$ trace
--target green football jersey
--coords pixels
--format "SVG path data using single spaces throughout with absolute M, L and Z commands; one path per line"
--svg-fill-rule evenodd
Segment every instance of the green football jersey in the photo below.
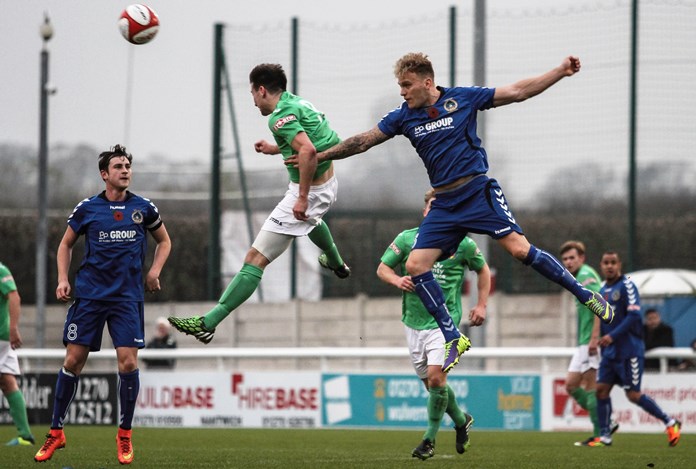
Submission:
M 578 345 L 585 345 L 590 342 L 595 316 L 595 315 L 576 298 L 575 300 L 577 311 L 578 336 L 577 334 Z M 597 272 L 590 266 L 584 264 L 578 271 L 576 275 L 578 282 L 586 288 L 592 291 L 599 292 L 601 285 L 601 281 Z
M 299 132 L 305 132 L 318 152 L 324 151 L 340 142 L 340 138 L 331 128 L 323 113 L 319 111 L 309 102 L 286 91 L 282 95 L 274 111 L 269 117 L 268 125 L 284 159 L 285 160 L 295 153 L 291 145 L 292 141 Z M 331 165 L 331 161 L 327 160 L 318 164 L 314 179 L 327 171 Z M 291 181 L 299 184 L 299 168 L 295 168 L 286 166 Z
M 485 264 L 485 260 L 474 241 L 470 237 L 465 237 L 459 246 L 455 254 L 449 258 L 435 263 L 432 269 L 433 275 L 442 288 L 446 300 L 446 304 L 454 323 L 458 325 L 461 321 L 462 316 L 461 293 L 466 270 L 479 271 Z M 435 320 L 425 307 L 415 292 L 403 292 L 402 301 L 402 322 L 412 329 L 421 330 L 437 329 L 438 325 Z M 381 258 L 381 262 L 395 270 L 400 265 L 402 275 L 409 275 L 405 268 L 405 264 L 414 243 L 418 228 L 403 231 L 397 236 Z
M 0 262 L 0 340 L 9 341 L 9 303 L 7 295 L 11 292 L 17 290 L 14 279 L 9 269 L 5 265 Z

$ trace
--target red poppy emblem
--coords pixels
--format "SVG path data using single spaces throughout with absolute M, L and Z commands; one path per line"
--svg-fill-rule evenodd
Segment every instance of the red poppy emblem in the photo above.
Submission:
M 428 116 L 432 119 L 439 117 L 439 112 L 437 108 L 433 106 L 427 108 L 427 112 Z
M 122 221 L 124 217 L 123 213 L 119 211 L 114 211 L 113 214 L 113 216 L 116 221 Z

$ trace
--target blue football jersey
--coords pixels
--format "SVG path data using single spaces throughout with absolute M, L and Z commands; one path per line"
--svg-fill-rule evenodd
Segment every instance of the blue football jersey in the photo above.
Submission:
M 624 275 L 617 282 L 611 285 L 603 284 L 600 292 L 614 309 L 615 315 L 611 324 L 600 323 L 600 331 L 602 336 L 608 334 L 612 337 L 614 343 L 602 349 L 602 356 L 615 359 L 625 359 L 633 357 L 644 356 L 643 328 L 639 293 L 633 282 Z
M 469 175 L 486 173 L 489 167 L 486 153 L 477 134 L 477 111 L 492 108 L 495 88 L 471 87 L 462 87 L 448 88 L 438 87 L 442 95 L 432 107 L 410 109 L 405 102 L 399 107 L 384 116 L 378 124 L 380 130 L 387 136 L 403 135 L 408 138 L 426 167 L 432 187 L 439 187 Z
M 157 207 L 150 200 L 128 192 L 126 201 L 114 202 L 108 201 L 104 192 L 79 202 L 68 219 L 68 225 L 79 235 L 85 235 L 85 254 L 76 275 L 74 293 L 75 298 L 109 301 L 125 300 L 132 301 L 144 301 L 144 289 L 143 266 L 147 250 L 147 230 L 156 230 L 162 223 Z

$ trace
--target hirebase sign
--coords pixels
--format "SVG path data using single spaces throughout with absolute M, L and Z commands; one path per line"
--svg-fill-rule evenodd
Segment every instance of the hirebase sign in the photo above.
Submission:
M 149 372 L 141 374 L 141 385 L 134 420 L 134 426 L 200 427 L 291 428 L 315 428 L 320 426 L 321 416 L 320 374 L 315 372 L 275 373 L 235 372 L 231 373 L 209 372 Z

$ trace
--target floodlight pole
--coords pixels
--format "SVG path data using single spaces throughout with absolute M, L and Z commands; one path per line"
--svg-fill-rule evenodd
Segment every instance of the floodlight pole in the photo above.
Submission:
M 36 332 L 37 348 L 43 348 L 45 341 L 45 316 L 47 273 L 47 173 L 48 147 L 48 96 L 56 91 L 48 84 L 49 68 L 49 53 L 47 45 L 53 34 L 53 30 L 48 13 L 44 13 L 44 22 L 40 28 L 40 33 L 43 39 L 43 44 L 41 52 L 40 89 L 40 119 L 38 165 L 38 215 L 36 249 Z
M 637 231 L 636 226 L 636 182 L 637 178 L 636 159 L 637 115 L 637 93 L 638 51 L 638 23 L 639 0 L 633 0 L 632 4 L 631 19 L 631 59 L 629 111 L 629 165 L 628 188 L 628 258 L 626 264 L 627 268 L 626 272 L 631 272 L 639 267 L 639 261 L 637 255 L 636 235 Z

